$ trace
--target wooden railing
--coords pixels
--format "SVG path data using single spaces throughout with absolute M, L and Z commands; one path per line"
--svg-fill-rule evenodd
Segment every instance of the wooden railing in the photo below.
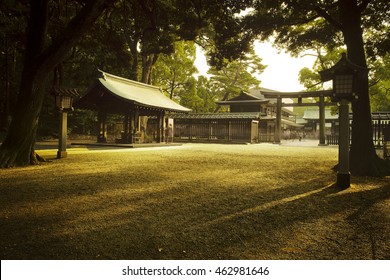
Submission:
M 254 131 L 254 127 L 251 120 L 192 120 L 188 121 L 176 120 L 174 128 L 174 137 L 175 141 L 207 142 L 252 142 L 257 141 L 257 131 Z
M 326 144 L 329 145 L 338 145 L 339 136 L 337 135 L 326 135 Z

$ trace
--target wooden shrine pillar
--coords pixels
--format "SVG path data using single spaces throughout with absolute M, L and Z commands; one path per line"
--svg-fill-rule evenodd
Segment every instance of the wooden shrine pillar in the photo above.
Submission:
M 323 146 L 326 145 L 325 140 L 325 107 L 324 96 L 322 95 L 320 96 L 319 107 L 319 146 Z
M 97 142 L 100 143 L 107 143 L 107 122 L 106 124 L 107 115 L 105 111 L 99 110 L 98 113 L 98 131 Z
M 129 127 L 129 113 L 127 110 L 124 117 L 124 129 L 121 136 L 121 142 L 124 143 L 128 143 L 129 141 L 129 136 L 130 132 Z
M 140 130 L 139 123 L 140 125 L 139 116 L 139 109 L 137 106 L 134 111 L 134 128 L 133 133 L 135 133 Z
M 133 144 L 134 142 L 134 136 L 136 128 L 136 117 L 138 117 L 137 111 L 136 109 L 129 112 L 129 130 L 128 139 L 128 143 Z
M 135 126 L 135 113 L 134 111 L 129 109 L 129 110 L 126 111 L 124 117 L 123 126 L 124 128 L 121 136 L 121 140 L 120 142 L 125 144 L 129 144 L 133 143 L 133 138 Z
M 157 143 L 165 142 L 164 141 L 164 111 L 163 111 L 159 113 L 157 117 Z
M 275 139 L 274 140 L 275 144 L 280 144 L 281 140 L 281 126 L 282 108 L 282 99 L 281 97 L 277 97 L 276 115 L 275 135 Z

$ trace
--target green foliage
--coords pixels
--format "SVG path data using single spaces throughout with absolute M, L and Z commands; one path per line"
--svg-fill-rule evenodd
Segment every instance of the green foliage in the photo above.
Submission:
M 197 73 L 197 70 L 194 64 L 196 57 L 196 52 L 195 43 L 188 41 L 179 41 L 174 44 L 174 52 L 169 55 L 164 54 L 160 55 L 154 67 L 152 78 L 152 82 L 154 85 L 161 86 L 164 92 L 166 92 L 171 99 L 176 99 L 180 100 L 180 92 L 191 87 L 193 75 Z
M 385 57 L 375 60 L 369 60 L 369 68 L 371 69 L 370 82 L 371 111 L 386 111 L 390 110 L 390 55 L 386 55 Z M 342 48 L 330 50 L 317 50 L 317 58 L 312 68 L 302 68 L 299 74 L 299 82 L 304 85 L 307 90 L 320 90 L 325 89 L 322 83 L 318 72 L 322 70 L 330 68 L 333 65 L 340 59 L 341 53 L 346 51 Z
M 310 69 L 306 67 L 300 70 L 299 75 L 299 79 L 300 83 L 304 85 L 307 90 L 321 90 L 326 89 L 322 83 L 320 77 L 319 72 L 323 70 L 328 69 L 334 65 L 341 57 L 341 53 L 345 52 L 345 48 L 330 49 L 324 48 L 320 46 L 316 46 L 316 59 L 313 65 Z
M 243 55 L 238 59 L 230 62 L 225 61 L 225 66 L 221 68 L 215 66 L 210 68 L 211 69 L 207 72 L 212 75 L 210 79 L 214 89 L 217 100 L 227 100 L 238 95 L 242 91 L 249 91 L 249 89 L 259 87 L 260 81 L 254 75 L 259 74 L 266 68 L 262 63 L 261 65 L 261 60 L 255 53 L 252 48 L 247 54 Z
M 215 52 L 210 53 L 212 57 L 209 61 L 215 64 L 221 57 L 237 59 L 242 51 L 246 51 L 255 38 L 267 39 L 271 36 L 275 37 L 275 45 L 288 50 L 291 54 L 296 55 L 308 49 L 314 49 L 319 45 L 323 46 L 330 50 L 345 45 L 345 34 L 349 32 L 347 24 L 351 24 L 345 17 L 346 13 L 340 9 L 345 5 L 347 13 L 356 8 L 358 13 L 360 13 L 361 27 L 365 37 L 367 54 L 371 57 L 382 56 L 390 49 L 390 34 L 389 30 L 390 16 L 390 2 L 378 0 L 360 1 L 333 0 L 329 1 L 314 1 L 308 0 L 286 1 L 262 0 L 264 1 L 242 1 L 241 9 L 249 11 L 244 17 L 235 17 L 227 21 L 217 16 L 215 26 L 220 26 L 215 31 Z
M 0 3 L 0 117 L 5 119 L 3 121 L 0 119 L 0 126 L 6 125 L 5 124 L 5 120 L 12 110 L 17 97 L 17 93 L 19 85 L 20 77 L 22 66 L 24 44 L 25 42 L 25 37 L 24 33 L 27 25 L 28 9 L 26 6 L 26 1 L 2 0 Z M 0 129 L 4 129 L 6 127 L 0 127 Z
M 217 99 L 217 94 L 216 96 L 217 91 L 215 87 L 211 81 L 204 76 L 199 76 L 197 80 L 197 95 L 199 96 L 203 103 L 201 107 L 197 112 L 211 112 L 215 111 L 216 107 L 216 103 L 215 102 Z
M 372 86 L 370 87 L 371 105 L 372 111 L 390 111 L 390 54 L 388 54 L 382 58 L 384 59 L 376 60 L 373 64 L 374 66 L 372 70 L 372 75 L 371 80 Z
M 175 51 L 170 55 L 160 55 L 158 60 L 154 67 L 152 83 L 155 85 L 161 86 L 164 91 L 171 99 L 175 99 L 182 105 L 192 109 L 195 112 L 211 112 L 216 110 L 215 101 L 228 99 L 237 95 L 243 90 L 247 91 L 251 88 L 258 87 L 260 82 L 254 76 L 259 74 L 264 70 L 265 66 L 261 64 L 261 60 L 255 53 L 253 48 L 248 54 L 242 55 L 240 59 L 230 62 L 226 61 L 225 66 L 220 69 L 216 67 L 210 68 L 209 73 L 211 76 L 210 80 L 201 75 L 197 80 L 194 77 L 197 71 L 194 65 L 196 50 L 194 42 L 175 42 Z

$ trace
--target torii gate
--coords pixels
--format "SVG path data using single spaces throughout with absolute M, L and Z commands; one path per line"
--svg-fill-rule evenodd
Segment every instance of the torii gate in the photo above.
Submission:
M 276 107 L 276 115 L 275 138 L 275 143 L 281 143 L 281 125 L 282 107 L 307 106 L 319 106 L 319 126 L 320 130 L 319 141 L 319 145 L 326 145 L 325 140 L 325 107 L 327 106 L 336 105 L 336 103 L 330 102 L 325 102 L 325 97 L 332 97 L 334 93 L 333 90 L 323 90 L 319 91 L 295 92 L 260 92 L 267 98 L 273 98 L 277 100 Z M 308 98 L 310 97 L 315 97 L 319 98 L 319 102 L 311 103 L 303 103 L 301 98 Z M 283 103 L 282 100 L 284 98 L 297 98 L 299 102 L 295 103 Z

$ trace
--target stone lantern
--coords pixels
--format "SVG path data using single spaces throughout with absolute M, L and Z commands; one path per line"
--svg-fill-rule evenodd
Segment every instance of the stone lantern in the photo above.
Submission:
M 59 141 L 57 154 L 57 158 L 63 158 L 67 157 L 67 153 L 66 149 L 67 145 L 66 141 L 67 141 L 67 111 L 73 111 L 73 99 L 79 95 L 76 89 L 66 89 L 62 88 L 54 87 L 52 93 L 54 96 L 56 109 L 59 111 L 60 115 Z
M 356 92 L 358 84 L 358 72 L 367 71 L 366 68 L 359 66 L 353 63 L 347 58 L 345 53 L 343 53 L 341 59 L 331 68 L 319 72 L 322 82 L 324 82 L 332 80 L 333 84 L 333 93 L 331 100 L 338 103 L 339 111 L 339 158 L 337 178 L 337 186 L 341 188 L 348 188 L 350 185 L 350 174 L 349 159 L 350 139 L 349 134 L 350 130 L 349 115 L 349 103 L 358 99 Z

